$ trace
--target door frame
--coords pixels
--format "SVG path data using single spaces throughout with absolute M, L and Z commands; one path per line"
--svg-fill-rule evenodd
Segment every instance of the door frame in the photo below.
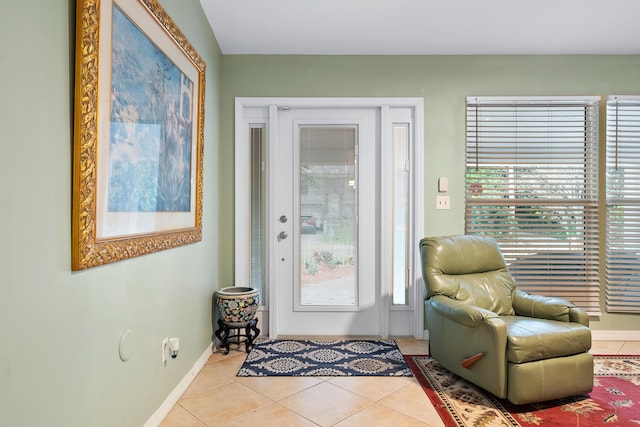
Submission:
M 236 97 L 235 102 L 235 284 L 249 283 L 250 273 L 250 248 L 248 220 L 250 209 L 250 199 L 249 166 L 245 146 L 248 139 L 248 129 L 245 109 L 263 109 L 265 114 L 250 122 L 255 123 L 261 122 L 266 125 L 267 141 L 275 141 L 278 137 L 278 110 L 292 108 L 375 108 L 380 110 L 381 158 L 391 153 L 392 121 L 392 108 L 410 108 L 413 112 L 413 136 L 410 187 L 413 208 L 410 214 L 410 226 L 412 230 L 409 261 L 411 291 L 409 297 L 409 307 L 413 312 L 413 336 L 421 340 L 425 337 L 424 324 L 424 290 L 417 247 L 419 240 L 423 237 L 424 207 L 424 98 L 309 98 L 287 97 Z M 277 214 L 275 204 L 267 202 L 266 211 L 267 218 L 265 243 L 268 256 L 265 267 L 266 283 L 278 283 L 277 269 L 269 267 L 276 264 L 277 244 Z M 392 223 L 392 206 L 384 197 L 392 192 L 383 182 L 381 186 L 381 203 L 380 216 L 381 233 L 380 256 L 387 258 L 392 252 L 391 232 L 381 225 Z M 261 307 L 259 315 L 269 332 L 270 337 L 278 337 L 277 317 L 267 315 L 278 311 L 277 286 L 268 286 L 268 305 Z M 389 288 L 380 285 L 380 301 L 379 329 L 381 338 L 389 337 L 389 318 L 392 308 Z M 380 263 L 377 277 L 390 279 L 392 273 L 390 263 Z M 267 150 L 266 170 L 277 170 L 278 162 L 271 150 Z M 385 176 L 391 173 L 391 165 L 380 162 L 380 173 Z M 272 184 L 273 176 L 267 175 L 267 191 L 278 191 Z

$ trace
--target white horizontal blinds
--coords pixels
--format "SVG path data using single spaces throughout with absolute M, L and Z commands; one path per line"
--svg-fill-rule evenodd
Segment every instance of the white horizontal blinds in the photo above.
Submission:
M 607 129 L 606 200 L 607 222 L 606 281 L 606 311 L 640 313 L 640 131 L 640 97 L 626 97 L 612 96 L 607 98 Z
M 493 236 L 499 243 L 512 273 L 520 288 L 536 294 L 564 297 L 591 313 L 599 313 L 598 250 L 598 160 L 598 97 L 565 98 L 504 98 L 468 97 L 466 103 L 466 182 L 465 225 L 467 234 L 483 234 Z

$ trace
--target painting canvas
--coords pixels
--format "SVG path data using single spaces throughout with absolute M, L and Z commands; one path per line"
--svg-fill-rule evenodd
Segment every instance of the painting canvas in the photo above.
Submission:
M 115 5 L 113 11 L 111 114 L 110 151 L 109 156 L 108 211 L 132 211 L 153 212 L 157 211 L 184 212 L 190 210 L 191 144 L 191 101 L 193 97 L 193 82 Z
M 78 28 L 76 78 L 76 116 L 74 158 L 74 192 L 72 269 L 76 270 L 95 266 L 201 240 L 201 215 L 204 88 L 204 62 L 156 0 L 119 0 L 105 1 L 85 0 L 78 3 Z

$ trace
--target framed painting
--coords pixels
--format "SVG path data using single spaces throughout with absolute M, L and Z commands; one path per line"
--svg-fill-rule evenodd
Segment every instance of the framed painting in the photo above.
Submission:
M 78 0 L 77 4 L 72 229 L 72 270 L 81 270 L 202 240 L 202 197 L 205 64 L 196 51 L 156 0 Z

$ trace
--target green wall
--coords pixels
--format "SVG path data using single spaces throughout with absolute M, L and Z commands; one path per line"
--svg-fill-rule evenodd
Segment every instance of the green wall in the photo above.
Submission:
M 219 169 L 219 92 L 221 85 L 221 54 L 198 0 L 160 1 L 207 63 L 205 134 L 203 242 L 79 272 L 71 273 L 72 125 L 75 37 L 75 0 L 26 1 L 4 0 L 0 3 L 0 132 L 0 332 L 0 424 L 4 426 L 74 426 L 85 427 L 142 426 L 210 345 L 211 327 L 210 322 L 211 296 L 224 277 L 233 275 L 233 267 L 220 263 L 220 251 L 230 245 L 220 240 L 221 219 L 232 214 L 217 201 L 224 190 Z M 180 356 L 163 368 L 160 353 L 162 337 L 181 336 Z M 126 363 L 119 360 L 118 345 L 122 332 L 132 329 L 134 356 Z
M 140 426 L 147 420 L 210 344 L 210 296 L 216 288 L 233 284 L 233 99 L 237 96 L 362 96 L 425 97 L 425 234 L 459 233 L 463 231 L 464 101 L 465 95 L 595 95 L 640 93 L 640 56 L 459 57 L 279 56 L 222 56 L 197 0 L 160 1 L 207 63 L 205 131 L 203 242 L 79 272 L 70 272 L 73 81 L 75 0 L 46 0 L 35 5 L 21 0 L 5 0 L 0 3 L 0 95 L 0 252 L 0 424 L 13 426 Z M 592 324 L 598 329 L 640 330 L 640 317 L 606 315 Z M 438 176 L 450 177 L 452 211 L 437 211 L 433 208 Z M 180 356 L 163 368 L 160 358 L 160 341 L 167 336 L 181 336 Z M 118 358 L 118 343 L 122 332 L 133 330 L 134 355 L 126 364 Z
M 470 95 L 487 96 L 528 95 L 583 95 L 640 94 L 640 56 L 266 56 L 224 55 L 222 62 L 223 85 L 221 110 L 222 141 L 233 140 L 233 97 L 244 96 L 322 97 L 424 97 L 425 143 L 424 176 L 425 215 L 424 220 L 425 235 L 455 234 L 464 232 L 464 163 L 465 97 Z M 603 330 L 640 330 L 640 315 L 605 315 L 592 321 L 593 328 Z M 437 182 L 439 176 L 449 176 L 451 211 L 435 210 Z M 231 177 L 233 154 L 231 145 L 226 143 L 222 153 L 226 167 L 224 174 Z

